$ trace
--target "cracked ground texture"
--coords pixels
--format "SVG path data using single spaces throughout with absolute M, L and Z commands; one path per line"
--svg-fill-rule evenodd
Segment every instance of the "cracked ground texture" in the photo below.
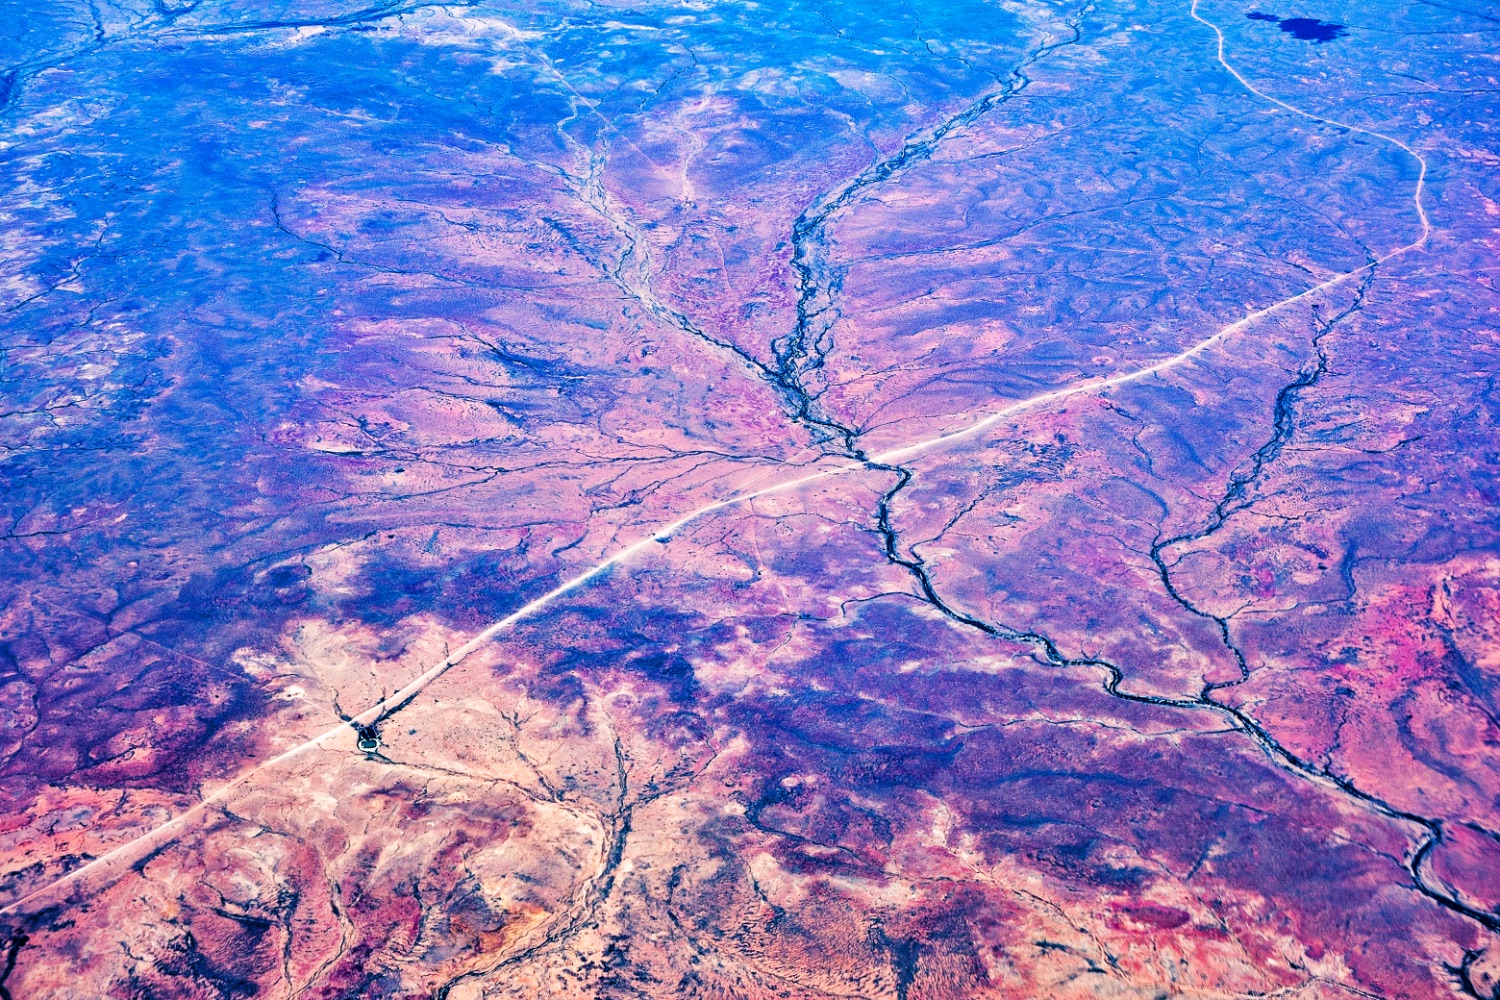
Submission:
M 0 36 L 0 998 L 279 998 L 1500 998 L 1500 329 L 1496 293 L 1500 20 L 1480 2 L 1318 0 L 1299 8 L 1208 0 L 914 0 L 908 3 L 575 0 L 42 0 L 6 3 Z

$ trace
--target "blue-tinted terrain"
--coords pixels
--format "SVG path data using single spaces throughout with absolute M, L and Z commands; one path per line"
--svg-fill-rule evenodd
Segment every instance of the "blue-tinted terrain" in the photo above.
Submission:
M 751 2 L 45 0 L 3 5 L 0 50 L 0 998 L 667 998 L 1500 997 L 1500 312 L 1496 297 L 1500 17 L 1480 3 L 1379 0 L 1271 7 L 1210 0 Z

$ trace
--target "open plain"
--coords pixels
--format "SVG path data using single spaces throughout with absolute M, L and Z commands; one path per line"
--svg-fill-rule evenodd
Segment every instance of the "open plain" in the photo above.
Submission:
M 1500 15 L 1477 0 L 1309 0 L 1305 7 L 1210 0 L 453 0 L 13 0 L 0 26 L 0 1000 L 319 998 L 892 998 L 1500 998 Z

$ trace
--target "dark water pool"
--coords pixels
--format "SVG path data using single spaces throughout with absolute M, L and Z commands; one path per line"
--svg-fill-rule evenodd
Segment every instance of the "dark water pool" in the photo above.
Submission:
M 1343 36 L 1347 31 L 1347 27 L 1341 24 L 1303 17 L 1282 18 L 1255 10 L 1246 15 L 1248 19 L 1274 22 L 1278 23 L 1281 31 L 1288 33 L 1297 39 L 1319 43 L 1331 41 Z

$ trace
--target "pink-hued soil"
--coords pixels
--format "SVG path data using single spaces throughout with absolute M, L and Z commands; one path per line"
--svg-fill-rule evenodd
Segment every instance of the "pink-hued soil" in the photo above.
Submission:
M 918 0 L 910 5 L 693 3 L 47 0 L 0 30 L 0 228 L 0 999 L 351 998 L 1384 998 L 1500 1000 L 1500 384 L 1496 18 L 1476 4 L 1322 0 L 1316 8 L 1245 8 L 1219 0 Z

